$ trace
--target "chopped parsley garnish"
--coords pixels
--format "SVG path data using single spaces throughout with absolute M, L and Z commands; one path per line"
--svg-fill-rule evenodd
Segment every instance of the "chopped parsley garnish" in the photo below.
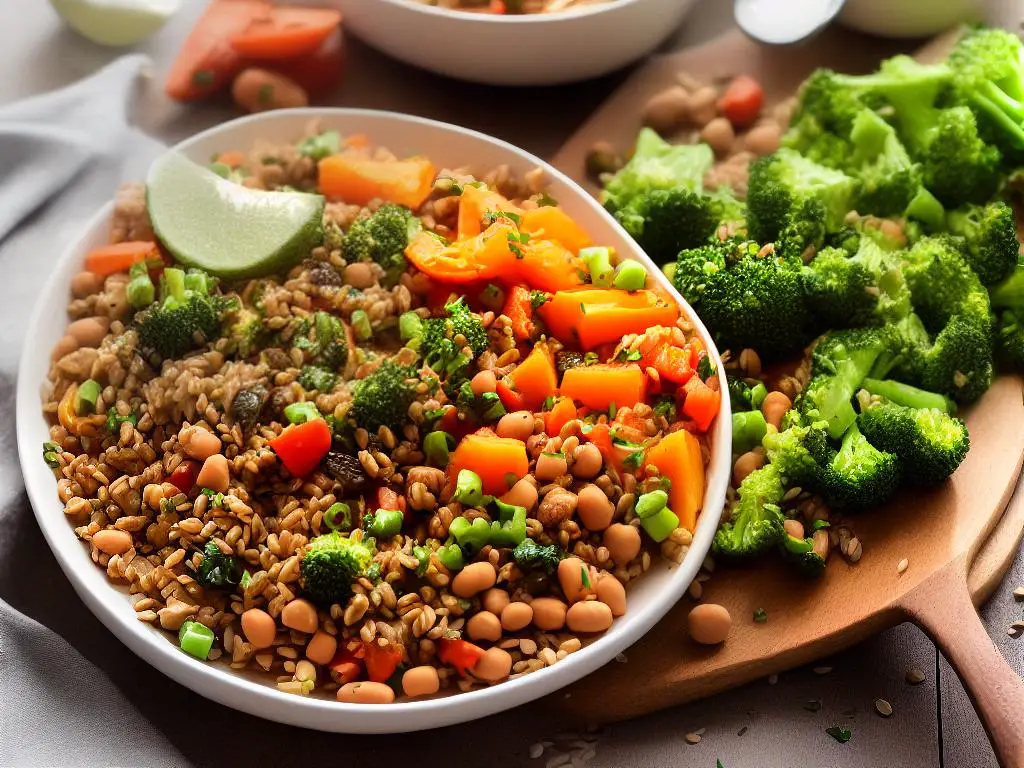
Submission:
M 543 304 L 550 300 L 551 295 L 541 290 L 532 290 L 530 293 L 531 307 L 534 311 L 538 310 Z
M 768 618 L 768 614 L 764 608 L 757 608 L 753 613 L 753 620 L 758 623 L 763 623 L 767 622 Z
M 848 728 L 836 725 L 837 726 L 832 726 L 826 729 L 826 733 L 833 737 L 838 743 L 846 743 L 852 738 L 852 731 Z
M 642 354 L 637 350 L 632 350 L 622 349 L 616 356 L 616 360 L 622 362 L 632 362 L 642 360 Z
M 223 507 L 224 494 L 208 488 L 203 488 L 201 492 L 210 499 L 210 506 L 215 509 Z
M 702 381 L 706 381 L 716 373 L 715 368 L 709 356 L 705 355 L 700 360 L 698 364 L 697 372 Z
M 596 352 L 585 352 L 583 360 L 584 366 L 589 366 L 597 364 L 599 361 L 599 357 Z
M 537 200 L 538 207 L 558 206 L 558 202 L 555 198 L 551 197 L 548 193 L 544 192 L 540 196 Z
M 812 529 L 816 531 L 830 527 L 830 523 L 826 520 L 815 520 L 812 524 Z

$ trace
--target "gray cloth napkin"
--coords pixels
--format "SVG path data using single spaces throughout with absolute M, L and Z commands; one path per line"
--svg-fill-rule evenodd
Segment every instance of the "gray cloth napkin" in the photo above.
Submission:
M 63 613 L 74 598 L 38 533 L 26 496 L 17 456 L 14 417 L 14 390 L 17 362 L 25 337 L 27 320 L 37 293 L 67 243 L 123 180 L 140 178 L 162 146 L 130 126 L 126 115 L 139 75 L 150 65 L 146 57 L 129 55 L 74 86 L 0 109 L 0 273 L 5 281 L 0 339 L 0 458 L 0 766 L 152 764 L 155 755 L 164 755 L 163 765 L 184 762 L 164 736 L 119 692 L 111 680 L 58 634 L 20 612 L 8 600 L 25 603 L 25 594 L 34 595 L 26 610 L 40 606 L 53 617 Z

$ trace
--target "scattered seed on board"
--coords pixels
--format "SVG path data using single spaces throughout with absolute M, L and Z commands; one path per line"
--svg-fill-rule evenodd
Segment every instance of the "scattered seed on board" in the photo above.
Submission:
M 619 663 L 626 663 L 628 659 L 626 655 L 622 653 L 620 653 L 615 656 L 615 661 Z
M 748 726 L 742 726 L 738 731 L 736 736 L 741 737 L 745 735 L 749 729 Z
M 529 749 L 529 757 L 532 759 L 536 759 L 542 756 L 544 751 L 544 745 L 538 742 L 531 745 Z
M 905 677 L 906 682 L 912 685 L 917 685 L 923 682 L 926 678 L 925 673 L 918 668 L 912 667 L 907 670 Z
M 897 573 L 901 575 L 906 572 L 909 566 L 909 560 L 906 558 L 902 558 L 899 562 L 897 566 Z
M 779 678 L 777 674 L 773 674 L 769 676 L 767 680 L 769 685 L 775 685 L 778 681 Z
M 888 718 L 892 715 L 893 711 L 892 705 L 886 700 L 882 698 L 877 698 L 874 702 L 874 706 L 877 713 L 884 718 Z
M 706 733 L 707 729 L 706 727 L 702 727 L 693 732 L 700 736 L 702 736 Z
M 701 742 L 701 736 L 696 733 L 688 733 L 683 737 L 688 744 L 695 745 Z
M 821 700 L 809 700 L 803 705 L 803 709 L 810 712 L 818 712 L 822 708 L 822 704 Z
M 1015 600 L 1020 601 L 1024 601 L 1024 585 L 1015 589 L 1013 593 Z
M 1024 621 L 1019 621 L 1011 624 L 1008 629 L 1007 632 L 1008 635 L 1015 638 L 1020 637 L 1024 632 Z
M 831 666 L 824 665 L 822 666 L 818 666 L 813 668 L 813 673 L 819 675 L 824 675 L 828 674 L 832 672 L 834 668 Z

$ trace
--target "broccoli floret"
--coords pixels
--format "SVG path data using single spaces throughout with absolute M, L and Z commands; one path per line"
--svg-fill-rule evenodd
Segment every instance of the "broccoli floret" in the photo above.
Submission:
M 786 490 L 780 470 L 771 463 L 749 474 L 741 483 L 737 491 L 738 499 L 731 511 L 728 520 L 722 523 L 714 538 L 714 552 L 729 557 L 746 558 L 765 553 L 781 543 L 785 535 L 783 525 L 784 517 L 779 506 Z
M 316 311 L 311 319 L 305 319 L 293 337 L 293 345 L 301 350 L 308 351 L 317 365 L 331 371 L 341 370 L 346 366 L 350 352 L 348 332 L 344 324 L 336 315 L 323 311 Z
M 242 574 L 242 568 L 238 561 L 232 556 L 223 553 L 214 541 L 207 543 L 203 551 L 203 558 L 196 570 L 196 578 L 199 583 L 207 587 L 229 588 L 238 584 Z
M 364 542 L 352 540 L 337 531 L 313 538 L 300 562 L 301 587 L 317 602 L 325 606 L 335 603 L 343 604 L 350 596 L 354 582 L 367 572 L 373 558 L 373 552 Z
M 665 190 L 681 187 L 698 193 L 702 191 L 704 174 L 714 162 L 714 156 L 710 147 L 705 144 L 689 144 L 671 145 L 650 128 L 643 128 L 638 135 L 634 153 L 630 161 L 608 181 L 602 193 L 601 200 L 605 207 L 613 213 L 630 205 L 634 198 L 646 196 L 655 190 Z
M 312 365 L 308 365 L 303 367 L 297 379 L 299 384 L 308 391 L 314 390 L 324 393 L 330 392 L 334 387 L 337 380 L 337 375 L 329 369 L 320 366 Z
M 383 425 L 399 433 L 408 418 L 408 410 L 416 396 L 415 381 L 409 381 L 417 376 L 415 369 L 400 366 L 391 360 L 385 360 L 376 370 L 356 383 L 353 389 L 353 399 L 349 414 L 357 425 L 373 433 Z
M 964 239 L 963 256 L 984 285 L 992 285 L 1008 277 L 1017 265 L 1020 247 L 1017 237 L 1015 216 L 1011 207 L 1003 202 L 998 201 L 983 205 L 969 205 L 949 212 L 947 216 L 947 227 L 949 232 Z
M 566 555 L 556 544 L 545 545 L 538 544 L 534 539 L 528 537 L 515 547 L 512 553 L 513 559 L 520 569 L 525 571 L 537 569 L 542 569 L 550 575 L 555 572 L 561 559 Z
M 805 198 L 794 205 L 790 210 L 788 220 L 778 235 L 777 251 L 783 257 L 800 262 L 823 246 L 827 235 L 827 223 L 828 213 L 824 203 L 816 198 Z
M 656 189 L 647 194 L 634 197 L 628 205 L 615 211 L 615 216 L 623 226 L 638 242 L 646 253 L 659 264 L 675 259 L 681 250 L 696 247 L 705 242 L 713 232 L 718 221 L 709 198 L 683 187 L 676 187 L 671 189 Z
M 996 328 L 995 345 L 995 350 L 999 363 L 1007 369 L 1019 371 L 1024 369 L 1024 317 L 1018 310 L 1005 310 L 999 315 Z
M 840 82 L 841 76 L 832 70 L 821 68 L 813 72 L 801 86 L 790 129 L 784 138 L 784 144 L 809 156 L 814 156 L 815 161 L 836 168 L 844 162 L 849 147 L 840 137 L 849 136 L 855 118 L 864 106 L 852 89 Z M 830 140 L 836 140 L 834 146 Z
M 984 138 L 998 145 L 1006 155 L 1019 155 L 1024 146 L 1024 71 L 1022 67 L 1022 43 L 1015 34 L 1003 29 L 979 28 L 968 32 L 955 45 L 947 61 L 954 74 L 954 84 L 958 100 L 970 107 L 977 117 Z
M 982 203 L 992 198 L 999 186 L 1001 179 L 1000 172 L 1001 154 L 997 147 L 987 144 L 979 137 L 977 121 L 973 113 L 965 106 L 938 111 L 936 123 L 921 142 L 924 148 L 916 158 L 922 163 L 923 183 L 945 206 L 955 207 L 968 203 Z
M 489 339 L 480 317 L 471 312 L 463 296 L 445 306 L 447 317 L 429 318 L 422 323 L 419 338 L 419 350 L 423 354 L 425 364 L 441 376 L 449 378 L 463 378 L 471 362 L 489 347 Z M 469 353 L 464 352 L 468 347 Z
M 345 234 L 342 249 L 346 259 L 350 261 L 360 260 L 377 262 L 386 272 L 393 274 L 402 272 L 406 265 L 404 251 L 410 239 L 420 228 L 419 220 L 407 208 L 393 204 L 384 204 L 368 217 L 355 221 Z
M 138 313 L 135 318 L 141 348 L 159 358 L 168 359 L 179 357 L 221 336 L 223 321 L 228 312 L 236 308 L 237 302 L 226 297 L 210 294 L 209 290 L 215 284 L 215 280 L 199 270 L 191 270 L 186 283 L 186 273 L 177 268 L 166 268 L 162 277 L 160 299 L 148 308 Z
M 832 450 L 829 445 L 825 422 L 797 423 L 805 420 L 796 415 L 791 418 L 782 431 L 766 434 L 762 442 L 768 459 L 782 476 L 785 486 L 816 486 L 820 481 L 821 466 L 829 460 Z
M 680 253 L 673 276 L 675 285 L 708 325 L 721 347 L 736 350 L 752 346 L 764 360 L 780 359 L 801 349 L 808 339 L 807 325 L 809 317 L 804 300 L 799 264 L 776 255 L 771 247 L 761 248 L 756 242 L 731 239 Z
M 856 258 L 850 258 L 845 251 L 837 248 L 823 248 L 802 272 L 803 283 L 808 305 L 816 320 L 824 327 L 840 328 L 869 324 L 880 302 L 877 277 L 864 263 Z
M 992 320 L 987 302 L 982 305 L 976 305 L 973 313 L 965 310 L 953 316 L 935 338 L 934 342 L 922 359 L 919 383 L 927 389 L 947 394 L 960 403 L 970 403 L 977 399 L 990 387 L 993 375 Z
M 820 165 L 803 157 L 792 149 L 782 148 L 775 153 L 755 161 L 750 168 L 747 201 L 747 223 L 750 236 L 761 242 L 775 241 L 794 218 L 793 211 L 803 201 L 809 198 L 819 199 L 825 206 L 825 231 L 837 231 L 851 208 L 857 184 L 855 180 L 840 171 Z
M 894 454 L 876 449 L 861 432 L 855 421 L 842 437 L 841 446 L 825 467 L 822 478 L 823 494 L 832 507 L 853 511 L 868 509 L 882 504 L 892 495 L 899 481 L 899 464 Z
M 814 578 L 819 576 L 825 571 L 826 561 L 813 550 L 813 537 L 809 536 L 802 539 L 786 534 L 780 548 L 784 559 L 793 565 L 806 576 Z
M 868 213 L 880 216 L 898 215 L 905 210 L 921 186 L 921 167 L 912 161 L 893 128 L 873 111 L 865 108 L 855 118 L 850 136 L 853 151 L 846 171 L 860 181 L 860 187 L 856 199 L 856 209 L 861 213 Z
M 962 461 L 969 450 L 969 435 L 966 426 L 960 419 L 936 409 L 912 408 L 885 401 L 871 404 L 861 412 L 857 423 L 871 444 L 898 457 L 904 478 L 907 482 L 918 485 L 934 485 L 949 477 Z
M 239 356 L 243 358 L 247 358 L 257 352 L 263 344 L 265 333 L 261 316 L 256 311 L 242 306 L 235 314 L 228 329 L 227 334 Z
M 955 413 L 956 409 L 955 403 L 945 396 L 940 394 L 931 392 L 897 381 L 868 378 L 862 382 L 862 389 L 868 393 L 899 405 L 917 408 L 934 408 L 945 413 Z

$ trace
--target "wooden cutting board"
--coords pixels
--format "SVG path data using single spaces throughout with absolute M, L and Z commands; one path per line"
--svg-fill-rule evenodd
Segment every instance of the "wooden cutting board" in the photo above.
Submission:
M 807 581 L 780 563 L 719 570 L 704 586 L 703 601 L 725 604 L 735 621 L 729 640 L 720 648 L 701 647 L 687 638 L 686 617 L 693 604 L 687 597 L 643 639 L 627 651 L 627 664 L 613 663 L 588 677 L 547 700 L 547 704 L 589 723 L 624 719 L 705 696 L 826 656 L 908 618 L 920 624 L 933 638 L 959 672 L 1004 766 L 1024 766 L 1024 737 L 1017 726 L 1024 717 L 1024 684 L 1002 659 L 973 608 L 988 596 L 1012 561 L 1024 530 L 1024 495 L 1008 508 L 1024 459 L 1024 381 L 1005 376 L 966 415 L 973 448 L 950 482 L 937 489 L 900 496 L 886 507 L 854 518 L 853 529 L 865 546 L 861 562 L 851 566 L 836 553 L 822 580 Z M 632 77 L 577 131 L 553 161 L 559 168 L 596 193 L 596 188 L 584 175 L 586 150 L 597 140 L 609 140 L 615 148 L 628 148 L 640 126 L 639 114 L 652 93 L 674 83 L 682 70 L 707 83 L 745 72 L 755 75 L 764 85 L 769 106 L 789 96 L 815 66 L 830 66 L 849 72 L 871 71 L 880 59 L 899 51 L 898 44 L 861 37 L 841 30 L 832 30 L 803 46 L 789 49 L 762 48 L 735 32 L 703 47 L 650 61 Z M 939 39 L 918 53 L 921 59 L 933 58 L 947 48 L 950 39 Z M 767 611 L 768 623 L 755 623 L 751 617 L 757 608 Z M 910 566 L 900 575 L 896 567 L 906 557 Z

